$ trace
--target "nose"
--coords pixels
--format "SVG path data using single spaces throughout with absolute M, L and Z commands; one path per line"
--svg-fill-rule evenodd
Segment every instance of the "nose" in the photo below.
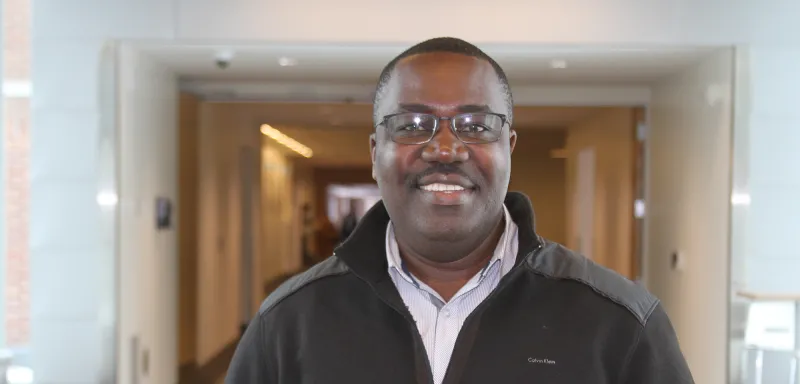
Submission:
M 422 159 L 427 162 L 452 163 L 466 161 L 469 157 L 469 152 L 465 145 L 455 134 L 451 128 L 451 122 L 448 120 L 441 120 L 440 125 L 434 136 L 426 145 L 422 153 Z

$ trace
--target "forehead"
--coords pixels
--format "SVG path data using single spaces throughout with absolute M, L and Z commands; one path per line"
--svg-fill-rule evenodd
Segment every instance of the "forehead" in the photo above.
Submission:
M 492 112 L 506 113 L 504 95 L 498 76 L 489 62 L 478 58 L 454 53 L 436 53 L 416 54 L 398 61 L 378 108 L 383 115 L 393 113 L 403 104 L 425 105 L 436 113 L 448 113 L 457 111 L 461 105 L 487 105 Z

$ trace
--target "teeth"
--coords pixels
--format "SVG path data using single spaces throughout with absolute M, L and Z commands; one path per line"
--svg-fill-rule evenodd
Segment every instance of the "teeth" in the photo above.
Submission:
M 426 185 L 420 187 L 420 189 L 427 191 L 436 192 L 449 192 L 462 191 L 466 189 L 461 186 L 456 185 L 437 183 Z

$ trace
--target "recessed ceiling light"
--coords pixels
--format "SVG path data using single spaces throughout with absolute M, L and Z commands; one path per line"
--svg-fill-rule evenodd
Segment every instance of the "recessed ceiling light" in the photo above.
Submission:
M 267 124 L 262 124 L 260 129 L 261 133 L 267 136 L 295 152 L 307 158 L 311 158 L 313 155 L 313 151 L 308 147 L 304 145 Z
M 289 57 L 280 57 L 278 61 L 279 65 L 284 67 L 289 66 L 293 66 L 297 65 L 297 60 Z
M 565 60 L 557 59 L 553 59 L 550 64 L 551 68 L 556 69 L 563 69 L 567 68 L 567 63 Z

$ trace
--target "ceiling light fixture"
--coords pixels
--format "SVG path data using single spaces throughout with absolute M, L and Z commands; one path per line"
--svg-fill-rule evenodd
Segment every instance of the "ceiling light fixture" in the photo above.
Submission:
M 279 65 L 284 67 L 297 65 L 297 60 L 289 57 L 280 57 L 278 61 Z
M 565 60 L 559 59 L 553 59 L 550 64 L 551 68 L 556 69 L 563 69 L 567 68 L 567 63 Z
M 307 158 L 311 158 L 313 155 L 313 151 L 308 147 L 300 143 L 267 124 L 262 124 L 260 129 L 261 133 L 267 136 L 295 152 Z

